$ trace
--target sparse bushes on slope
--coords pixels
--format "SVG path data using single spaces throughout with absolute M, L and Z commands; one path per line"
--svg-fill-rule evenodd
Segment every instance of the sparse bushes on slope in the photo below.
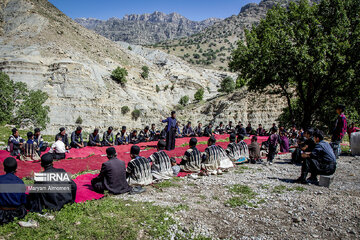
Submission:
M 128 113 L 130 110 L 128 106 L 123 106 L 121 109 L 121 113 L 124 115 Z
M 126 77 L 128 76 L 128 73 L 126 69 L 124 68 L 117 67 L 115 70 L 114 69 L 111 75 L 111 78 L 122 85 L 124 85 L 127 81 Z
M 189 97 L 186 95 L 184 96 L 181 98 L 180 97 L 179 103 L 180 105 L 185 106 L 186 106 L 189 101 Z
M 194 95 L 194 99 L 198 101 L 204 100 L 203 99 L 204 94 L 204 90 L 205 89 L 201 88 L 199 89 L 198 89 L 196 93 Z

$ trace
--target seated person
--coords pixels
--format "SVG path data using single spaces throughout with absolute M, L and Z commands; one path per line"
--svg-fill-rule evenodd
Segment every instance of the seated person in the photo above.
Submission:
M 235 133 L 235 129 L 233 125 L 232 126 L 232 121 L 229 121 L 229 123 L 226 127 L 225 130 L 227 134 Z
M 151 125 L 150 134 L 150 141 L 158 141 L 160 137 L 160 131 L 157 131 L 156 129 L 156 125 L 154 124 Z
M 310 129 L 305 130 L 304 135 L 305 139 L 303 143 L 297 147 L 293 153 L 292 154 L 292 163 L 297 164 L 299 164 L 303 162 L 303 158 L 301 156 L 302 152 L 312 152 L 316 145 L 316 144 L 313 138 L 314 131 L 312 128 L 308 128 Z
M 83 148 L 84 146 L 84 144 L 82 136 L 82 129 L 79 125 L 76 129 L 76 131 L 72 132 L 71 137 L 71 141 L 70 146 L 73 148 Z
M 103 135 L 102 146 L 113 146 L 114 144 L 115 139 L 114 138 L 113 131 L 113 127 L 110 126 L 106 132 L 105 131 Z
M 178 122 L 176 122 L 176 133 L 175 138 L 182 138 L 183 137 L 180 130 L 180 123 Z
M 278 126 L 277 128 L 276 123 L 273 123 L 271 129 L 270 127 L 268 135 L 271 135 L 272 134 L 275 129 L 276 131 L 275 132 L 279 131 L 278 130 Z
M 52 145 L 49 151 L 53 156 L 54 159 L 56 160 L 65 159 L 66 148 L 64 143 L 63 143 L 61 135 L 58 135 L 57 138 L 56 142 L 53 144 Z
M 209 138 L 208 142 L 208 146 L 205 150 L 202 157 L 202 170 L 205 175 L 212 174 L 212 175 L 221 174 L 222 172 L 220 168 L 225 169 L 232 167 L 233 167 L 233 165 L 229 158 L 227 156 L 225 151 L 219 146 L 215 145 L 216 141 L 215 137 L 213 136 Z
M 11 157 L 7 157 L 3 163 L 5 175 L 0 175 L 0 185 L 12 184 L 10 189 L 8 189 L 4 186 L 1 186 L 2 190 L 0 193 L 0 225 L 2 225 L 13 221 L 15 218 L 20 219 L 24 217 L 28 213 L 25 207 L 26 201 L 26 197 L 25 193 L 26 187 L 24 183 L 20 178 L 15 175 L 17 167 L 17 163 L 15 159 Z M 19 187 L 14 188 L 15 184 Z
M 166 139 L 167 132 L 168 126 L 167 124 L 162 131 L 160 133 L 159 139 L 164 140 Z
M 100 148 L 101 144 L 100 139 L 99 130 L 98 128 L 95 128 L 93 132 L 89 136 L 89 140 L 87 146 L 99 146 Z
M 180 164 L 181 171 L 188 172 L 199 173 L 201 169 L 202 155 L 200 151 L 196 148 L 197 143 L 197 139 L 195 138 L 191 138 L 189 142 L 189 148 L 185 153 Z
M 41 133 L 40 128 L 35 128 L 34 131 L 34 142 L 36 142 L 37 146 L 37 150 L 36 150 L 39 156 L 42 154 L 40 153 L 46 151 L 46 150 L 48 146 L 48 143 L 43 140 Z
M 296 125 L 293 125 L 291 130 L 289 131 L 289 135 L 292 136 L 294 134 L 297 138 L 298 136 L 298 132 L 296 128 Z
M 40 158 L 37 152 L 38 147 L 36 142 L 34 140 L 34 136 L 32 132 L 28 132 L 27 135 L 28 140 L 22 145 L 21 151 L 20 160 L 25 161 L 35 161 L 40 160 Z
M 117 158 L 116 151 L 114 147 L 110 147 L 106 149 L 107 157 L 109 160 L 103 163 L 100 171 L 99 175 L 91 180 L 91 184 L 95 191 L 99 193 L 104 193 L 104 189 L 108 191 L 112 194 L 121 194 L 132 191 L 132 189 L 129 185 L 126 179 L 126 171 L 125 162 Z
M 240 149 L 240 159 L 235 163 L 241 163 L 246 162 L 249 158 L 249 152 L 247 144 L 246 144 L 244 140 L 243 142 L 244 136 L 245 135 L 241 135 L 241 134 L 237 136 L 237 144 L 239 145 Z
M 135 145 L 133 145 L 130 151 L 130 155 L 132 159 L 128 164 L 126 171 L 127 180 L 130 186 L 139 186 L 148 185 L 152 183 L 153 179 L 151 171 L 151 167 L 149 162 L 148 159 L 139 156 L 140 151 L 140 147 Z
M 64 205 L 70 203 L 74 203 L 76 197 L 76 193 L 77 187 L 74 181 L 70 178 L 68 179 L 71 181 L 55 181 L 47 182 L 48 181 L 41 182 L 37 182 L 36 180 L 34 184 L 40 185 L 44 184 L 46 186 L 54 186 L 59 184 L 64 185 L 68 185 L 71 191 L 65 192 L 61 192 L 57 191 L 51 192 L 31 192 L 28 196 L 27 203 L 27 207 L 30 212 L 43 212 L 44 209 L 46 209 L 54 211 L 58 211 L 63 208 Z M 66 170 L 59 168 L 53 168 L 53 155 L 46 152 L 41 158 L 41 167 L 44 168 L 43 173 L 59 173 L 66 174 Z
M 116 135 L 115 145 L 124 145 L 128 144 L 128 135 L 126 130 L 127 130 L 126 126 L 122 126 L 121 131 L 118 133 Z
M 167 143 L 162 140 L 160 140 L 157 145 L 157 149 L 158 151 L 153 154 L 148 158 L 149 162 L 152 162 L 151 170 L 153 178 L 156 180 L 162 180 L 171 178 L 173 175 L 172 167 L 170 159 L 166 152 L 164 152 Z
M 221 134 L 219 135 L 224 134 L 225 134 L 225 128 L 223 124 L 223 122 L 220 122 L 219 126 L 216 127 L 214 131 L 215 134 Z
M 184 126 L 183 131 L 183 137 L 190 137 L 195 136 L 195 134 L 191 126 L 191 122 L 188 122 L 186 126 Z
M 238 129 L 236 134 L 239 135 L 241 135 L 246 136 L 246 129 L 242 126 L 244 125 L 240 123 L 240 125 Z
M 211 137 L 213 134 L 212 127 L 212 123 L 209 123 L 207 127 L 206 125 L 203 135 L 203 136 L 207 137 Z
M 150 140 L 151 135 L 149 130 L 149 126 L 147 126 L 143 129 L 145 130 L 140 131 L 139 136 L 138 135 L 139 142 L 149 142 Z
M 174 177 L 178 176 L 178 175 L 181 170 L 182 169 L 178 166 L 180 165 L 177 165 L 176 159 L 172 157 L 171 159 L 170 157 L 171 164 L 172 168 L 171 166 L 173 172 L 173 176 L 176 176 Z
M 251 140 L 251 142 L 248 146 L 249 155 L 250 161 L 250 163 L 254 164 L 258 163 L 262 163 L 262 161 L 260 157 L 260 147 L 257 141 L 257 137 L 255 136 L 253 136 Z
M 350 143 L 351 135 L 352 133 L 360 131 L 358 130 L 360 129 L 356 127 L 354 122 L 352 122 L 348 128 L 347 131 L 349 137 L 349 141 Z
M 253 130 L 252 125 L 251 127 L 251 123 L 249 123 L 245 130 L 246 130 L 247 137 L 248 136 L 250 136 L 252 134 Z
M 140 141 L 137 134 L 137 130 L 133 130 L 129 136 L 128 135 L 127 142 L 130 144 L 136 144 L 140 142 Z
M 289 142 L 290 150 L 290 152 L 292 148 L 296 148 L 298 145 L 298 141 L 297 134 L 293 133 L 290 137 Z
M 241 156 L 241 151 L 240 146 L 236 141 L 236 135 L 233 133 L 232 133 L 229 138 L 230 143 L 229 143 L 227 147 L 226 152 L 231 161 L 235 162 L 239 160 L 240 160 Z
M 264 128 L 263 129 L 262 124 L 259 124 L 259 126 L 257 130 L 256 131 L 256 135 L 259 136 L 266 136 L 266 132 Z
M 62 127 L 58 130 L 61 131 L 55 136 L 55 140 L 56 142 L 59 136 L 60 136 L 62 140 L 62 141 L 65 145 L 66 150 L 69 150 L 70 149 L 70 145 L 68 139 L 68 134 L 67 136 L 66 131 L 64 127 Z
M 199 126 L 195 127 L 194 132 L 196 137 L 202 137 L 203 136 L 202 123 L 198 123 L 198 125 Z
M 11 156 L 19 156 L 21 152 L 21 148 L 23 144 L 24 141 L 19 135 L 18 129 L 14 128 L 12 130 L 12 135 L 9 137 L 8 142 L 8 146 L 7 150 L 9 151 Z
M 333 150 L 329 143 L 324 141 L 324 135 L 322 131 L 316 130 L 314 133 L 314 140 L 316 145 L 311 153 L 303 153 L 301 157 L 305 159 L 302 164 L 301 175 L 296 181 L 300 183 L 309 183 L 307 182 L 318 184 L 317 175 L 331 175 L 335 173 L 336 167 L 336 158 Z M 310 171 L 311 175 L 309 179 L 305 179 Z

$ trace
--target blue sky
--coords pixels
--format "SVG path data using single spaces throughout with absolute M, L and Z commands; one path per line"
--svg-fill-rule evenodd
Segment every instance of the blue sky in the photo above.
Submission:
M 203 20 L 210 17 L 225 18 L 239 13 L 242 6 L 254 2 L 259 3 L 261 0 L 101 0 L 48 0 L 60 10 L 70 17 L 72 18 L 85 17 L 91 17 L 101 19 L 107 19 L 111 17 L 122 17 L 126 14 L 134 14 L 151 13 L 155 11 L 159 11 L 167 13 L 176 12 L 192 20 Z

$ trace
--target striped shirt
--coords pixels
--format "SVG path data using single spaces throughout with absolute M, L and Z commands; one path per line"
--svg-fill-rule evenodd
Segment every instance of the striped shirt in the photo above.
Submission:
M 152 183 L 152 179 L 151 168 L 149 161 L 146 158 L 138 156 L 136 158 L 131 160 L 128 164 L 126 171 L 127 173 L 128 183 L 131 185 L 147 185 Z
M 211 171 L 216 170 L 219 168 L 228 168 L 233 166 L 232 162 L 230 160 L 225 151 L 222 147 L 215 145 L 211 145 L 205 149 L 205 153 L 203 155 L 202 168 L 206 170 L 210 170 Z
M 240 142 L 236 144 L 239 145 L 240 149 L 240 158 L 245 158 L 249 159 L 249 153 L 248 146 L 244 141 L 240 141 Z
M 170 159 L 166 152 L 162 151 L 160 151 L 151 155 L 151 156 L 147 159 L 153 163 L 151 167 L 152 174 L 155 179 L 164 179 L 169 178 L 173 176 L 173 172 Z
M 201 152 L 195 147 L 191 148 L 189 148 L 185 153 L 182 159 L 181 166 L 179 167 L 183 168 L 181 169 L 187 172 L 199 172 L 201 168 Z
M 227 147 L 226 151 L 228 156 L 232 161 L 236 161 L 240 159 L 241 157 L 241 148 L 240 144 L 234 143 L 236 142 L 231 142 Z

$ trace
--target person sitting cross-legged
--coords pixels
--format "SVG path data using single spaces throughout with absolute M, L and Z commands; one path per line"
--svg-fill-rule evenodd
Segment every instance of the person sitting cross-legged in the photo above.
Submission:
M 149 162 L 152 162 L 151 170 L 153 178 L 156 180 L 160 180 L 169 179 L 174 176 L 173 175 L 172 167 L 170 158 L 166 152 L 164 152 L 166 146 L 166 142 L 162 140 L 160 140 L 157 145 L 157 149 L 158 151 L 153 154 L 148 158 Z
M 83 148 L 84 146 L 84 144 L 82 136 L 82 129 L 79 125 L 76 129 L 76 131 L 72 132 L 71 137 L 71 141 L 70 146 L 73 148 Z
M 15 175 L 17 167 L 16 159 L 12 157 L 7 157 L 3 163 L 5 174 L 0 176 L 0 183 L 2 191 L 0 193 L 0 225 L 12 222 L 15 218 L 20 219 L 24 217 L 28 213 L 25 207 L 26 199 L 25 191 L 26 189 L 24 182 L 20 178 Z
M 68 140 L 68 136 L 66 132 L 66 129 L 63 127 L 62 126 L 59 130 L 59 132 L 55 137 L 55 141 L 57 141 L 58 137 L 62 137 L 61 138 L 62 141 L 65 145 L 66 150 L 69 150 L 70 149 L 70 145 Z
M 149 126 L 147 126 L 143 129 L 145 130 L 140 131 L 139 136 L 138 135 L 139 142 L 149 142 L 151 138 L 151 134 L 149 130 L 150 129 Z
M 66 157 L 66 147 L 62 140 L 62 136 L 60 135 L 55 136 L 57 137 L 56 142 L 53 144 L 52 145 L 49 151 L 53 156 L 55 160 L 59 160 L 67 158 Z
M 188 122 L 186 126 L 184 126 L 183 131 L 183 137 L 190 137 L 195 136 L 195 134 L 191 126 L 191 122 Z
M 244 139 L 244 135 L 241 134 L 237 136 L 237 144 L 239 145 L 240 149 L 240 159 L 237 161 L 235 162 L 238 164 L 246 162 L 249 158 L 249 151 L 248 146 L 245 142 Z
M 130 144 L 137 144 L 141 141 L 140 140 L 137 134 L 137 130 L 133 130 L 129 135 L 127 139 L 127 142 Z
M 8 151 L 9 151 L 11 156 L 14 156 L 19 157 L 19 156 L 21 152 L 21 148 L 23 144 L 24 140 L 20 137 L 18 130 L 15 128 L 13 128 L 12 131 L 12 135 L 9 137 L 8 142 Z
M 95 192 L 102 193 L 106 190 L 113 194 L 121 194 L 126 193 L 131 191 L 133 189 L 129 185 L 126 179 L 126 167 L 124 161 L 118 159 L 116 151 L 114 147 L 110 147 L 106 149 L 108 161 L 104 162 L 102 165 L 99 175 L 91 180 L 91 184 L 95 191 Z
M 101 145 L 100 137 L 99 133 L 99 129 L 97 128 L 95 128 L 93 132 L 89 136 L 89 140 L 87 146 L 96 146 L 100 147 Z
M 28 140 L 22 145 L 21 151 L 20 160 L 25 161 L 33 161 L 40 160 L 40 158 L 37 151 L 38 147 L 37 143 L 34 140 L 34 135 L 32 132 L 28 132 L 27 135 Z
M 69 189 L 69 191 L 63 192 L 56 191 L 48 192 L 30 192 L 27 199 L 27 209 L 31 212 L 41 212 L 45 209 L 56 211 L 58 211 L 63 208 L 64 205 L 70 203 L 74 203 L 76 197 L 76 193 L 77 187 L 74 181 L 69 177 L 69 181 L 63 177 L 64 181 L 59 180 L 57 181 L 35 181 L 34 185 L 35 184 L 40 186 L 42 185 L 46 187 L 47 189 L 51 186 L 56 188 L 56 185 L 65 187 L 65 184 Z M 48 174 L 59 174 L 63 175 L 66 174 L 66 170 L 59 168 L 53 168 L 53 155 L 46 152 L 41 158 L 41 167 L 44 168 L 43 173 Z
M 240 145 L 236 143 L 236 135 L 233 133 L 232 133 L 229 138 L 230 142 L 227 147 L 226 152 L 231 161 L 235 162 L 239 160 L 240 160 L 241 156 L 241 152 Z
M 295 181 L 301 183 L 308 183 L 308 182 L 318 184 L 317 175 L 331 175 L 335 173 L 336 167 L 336 157 L 332 148 L 330 144 L 324 141 L 324 135 L 322 131 L 316 130 L 314 133 L 314 140 L 316 145 L 311 153 L 303 153 L 302 158 L 304 159 L 302 165 L 301 176 Z M 305 179 L 310 171 L 311 175 L 309 179 Z
M 216 134 L 224 134 L 225 132 L 225 128 L 223 122 L 220 122 L 219 126 L 216 127 L 214 131 Z
M 151 171 L 151 167 L 149 162 L 146 158 L 139 156 L 140 151 L 140 147 L 136 145 L 132 145 L 130 152 L 130 155 L 132 159 L 128 164 L 126 171 L 127 173 L 127 180 L 130 186 L 142 186 L 151 184 L 153 181 L 153 179 Z
M 105 131 L 103 135 L 102 146 L 113 146 L 114 144 L 114 140 L 115 142 L 113 131 L 113 127 L 110 126 L 106 132 Z
M 127 130 L 126 126 L 122 126 L 121 131 L 116 134 L 116 139 L 115 144 L 118 145 L 126 145 L 128 144 L 128 140 L 127 136 L 128 138 Z
M 36 150 L 39 156 L 42 154 L 40 153 L 46 151 L 46 150 L 48 146 L 48 143 L 44 141 L 42 137 L 40 128 L 35 128 L 34 131 L 34 139 L 33 139 L 34 141 L 37 145 L 37 150 Z
M 180 164 L 181 171 L 188 172 L 199 173 L 201 169 L 202 155 L 200 151 L 196 148 L 197 143 L 197 139 L 195 138 L 191 138 L 189 142 L 189 148 L 185 153 Z
M 181 170 L 180 166 L 178 165 L 175 158 L 173 156 L 171 159 L 170 157 L 171 165 L 173 167 L 171 167 L 173 174 L 173 176 L 176 176 L 174 177 L 178 176 L 178 175 Z

